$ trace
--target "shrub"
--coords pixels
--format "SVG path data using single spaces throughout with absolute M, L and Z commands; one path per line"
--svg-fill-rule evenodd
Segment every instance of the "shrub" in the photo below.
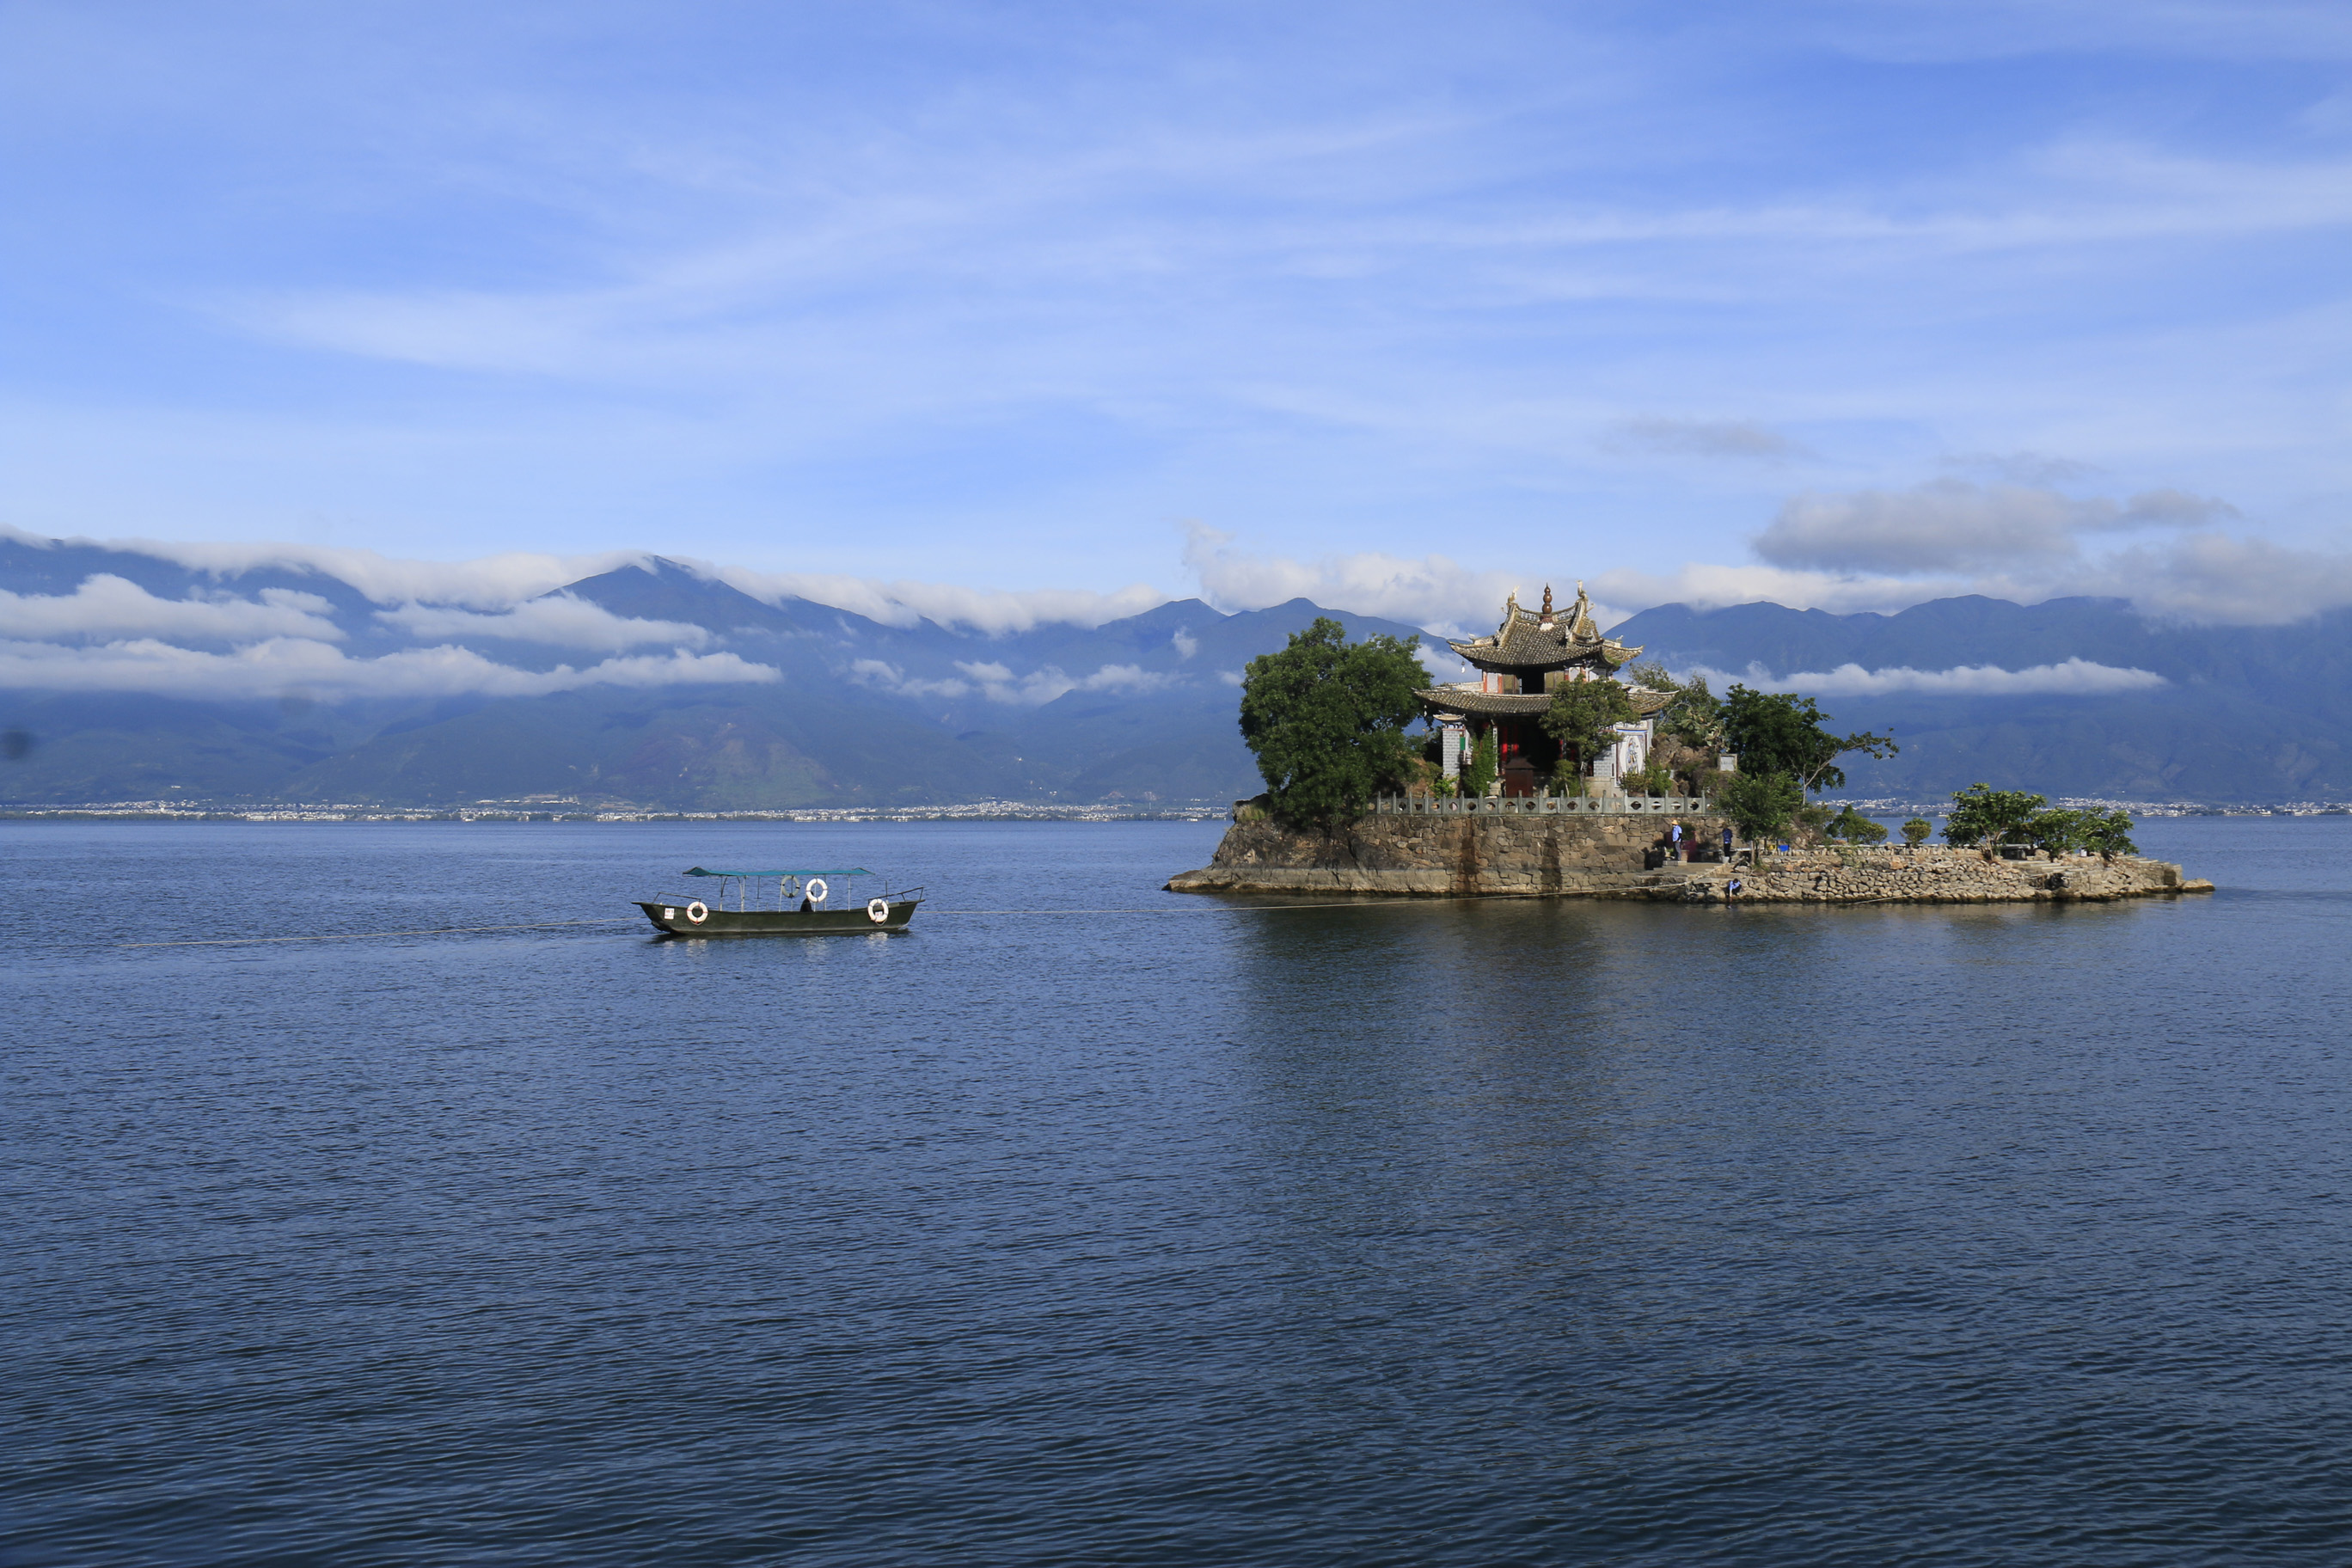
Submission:
M 1915 849 L 1932 835 L 1933 824 L 1924 817 L 1914 817 L 1902 824 L 1901 829 L 1906 847 Z
M 1486 795 L 1498 775 L 1497 737 L 1493 728 L 1489 728 L 1476 738 L 1467 759 L 1462 767 L 1460 791 L 1465 798 L 1480 798 Z

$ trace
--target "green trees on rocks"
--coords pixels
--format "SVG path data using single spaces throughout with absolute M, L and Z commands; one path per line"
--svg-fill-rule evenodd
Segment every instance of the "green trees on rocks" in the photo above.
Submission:
M 1906 847 L 1915 849 L 1932 835 L 1933 824 L 1924 817 L 1914 817 L 1902 824 L 1901 830 Z
M 1884 826 L 1858 814 L 1851 804 L 1846 804 L 1840 814 L 1824 826 L 1824 834 L 1831 838 L 1858 845 L 1882 843 L 1888 836 L 1888 831 Z
M 2136 856 L 2140 852 L 2129 835 L 2134 821 L 2121 809 L 2089 810 L 2079 815 L 2084 818 L 2080 830 L 2080 847 L 2110 861 L 2119 856 Z
M 1403 731 L 1421 712 L 1414 692 L 1431 682 L 1411 639 L 1377 635 L 1349 645 L 1340 622 L 1318 616 L 1307 628 L 1291 637 L 1285 649 L 1252 659 L 1245 668 L 1240 710 L 1240 728 L 1265 779 L 1276 816 L 1287 823 L 1329 830 L 1361 816 L 1374 795 L 1406 777 L 1413 750 Z
M 1977 847 L 1990 850 L 2001 843 L 2026 843 L 2029 823 L 2047 805 L 2046 796 L 2021 792 L 1995 791 L 1981 782 L 1954 795 L 1945 830 L 1946 841 L 1957 847 Z

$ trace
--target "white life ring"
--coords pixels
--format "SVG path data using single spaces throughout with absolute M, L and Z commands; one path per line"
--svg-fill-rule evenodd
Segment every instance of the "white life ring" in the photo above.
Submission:
M 698 900 L 688 905 L 685 912 L 688 919 L 697 924 L 702 923 L 708 919 L 709 910 L 702 901 Z
M 825 901 L 829 890 L 824 879 L 811 879 L 806 882 L 803 891 L 806 898 L 813 903 L 821 904 Z
M 884 899 L 877 897 L 869 900 L 866 908 L 866 911 L 872 921 L 878 924 L 886 921 L 888 916 L 888 906 Z

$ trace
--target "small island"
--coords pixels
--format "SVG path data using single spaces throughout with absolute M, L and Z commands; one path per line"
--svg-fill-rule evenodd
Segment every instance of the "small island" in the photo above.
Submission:
M 1320 618 L 1280 652 L 1251 661 L 1243 689 L 1241 724 L 1269 789 L 1236 806 L 1211 865 L 1171 879 L 1169 891 L 1470 898 L 1502 897 L 1648 899 L 1700 904 L 2095 901 L 2211 891 L 2177 865 L 2139 857 L 2120 812 L 2049 810 L 2042 796 L 1976 785 L 1955 795 L 1941 846 L 1929 846 L 1927 820 L 1905 823 L 1900 847 L 1879 823 L 1807 803 L 1810 792 L 1843 785 L 1839 756 L 1892 752 L 1890 736 L 1832 734 L 1810 700 L 1735 687 L 1719 701 L 1698 678 L 1677 683 L 1658 666 L 1635 666 L 1630 686 L 1618 673 L 1641 655 L 1599 632 L 1580 584 L 1575 606 L 1555 616 L 1549 587 L 1537 612 L 1509 601 L 1495 635 L 1448 644 L 1481 678 L 1455 685 L 1433 685 L 1408 641 L 1378 636 L 1349 646 L 1339 623 Z

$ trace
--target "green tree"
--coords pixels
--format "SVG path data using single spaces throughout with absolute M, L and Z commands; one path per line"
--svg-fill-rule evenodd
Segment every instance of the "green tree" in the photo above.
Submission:
M 1761 693 L 1735 683 L 1721 704 L 1724 747 L 1738 754 L 1740 771 L 1789 774 L 1808 793 L 1843 787 L 1847 779 L 1835 762 L 1841 755 L 1858 751 L 1875 758 L 1890 757 L 1899 750 L 1891 737 L 1866 732 L 1840 736 L 1824 728 L 1829 720 L 1811 700 L 1794 693 Z
M 1253 658 L 1244 669 L 1239 726 L 1268 785 L 1275 814 L 1288 824 L 1330 829 L 1361 816 L 1374 795 L 1407 775 L 1413 748 L 1403 731 L 1421 712 L 1414 691 L 1431 683 L 1412 640 L 1379 635 L 1349 645 L 1342 624 L 1321 616 L 1292 637 L 1284 650 Z
M 1794 779 L 1783 773 L 1749 773 L 1744 770 L 1727 776 L 1714 796 L 1715 809 L 1730 819 L 1742 837 L 1759 843 L 1775 837 L 1788 826 L 1804 802 L 1804 793 Z
M 1465 798 L 1483 798 L 1495 783 L 1499 773 L 1498 738 L 1496 731 L 1491 726 L 1475 738 L 1461 766 L 1461 793 Z
M 1564 754 L 1574 757 L 1574 776 L 1583 776 L 1600 757 L 1606 754 L 1617 740 L 1613 726 L 1636 720 L 1637 715 L 1627 689 L 1613 679 L 1564 680 L 1553 692 L 1549 706 L 1540 720 L 1541 727 L 1561 745 Z
M 1824 831 L 1828 837 L 1855 844 L 1875 844 L 1883 842 L 1888 836 L 1888 830 L 1883 826 L 1858 813 L 1851 804 L 1846 804 L 1840 814 L 1825 825 Z
M 2138 855 L 2138 848 L 2128 835 L 2134 825 L 2132 819 L 2120 809 L 2082 812 L 2081 846 L 2110 862 L 2118 856 Z
M 1676 681 L 1662 663 L 1648 661 L 1633 666 L 1628 672 L 1638 686 L 1669 696 L 1671 700 L 1654 717 L 1658 733 L 1675 736 L 1687 745 L 1699 750 L 1721 744 L 1724 704 L 1714 697 L 1704 676 L 1695 674 L 1685 681 Z
M 2052 809 L 2035 813 L 2026 823 L 2021 834 L 2022 840 L 2054 859 L 2084 846 L 2087 813 L 2065 809 Z
M 1952 795 L 1954 805 L 1947 817 L 1945 839 L 1953 846 L 1990 847 L 2004 843 L 2023 842 L 2029 823 L 2047 805 L 2046 796 L 2021 792 L 1994 791 L 1982 782 Z
M 1663 663 L 1653 660 L 1632 665 L 1625 672 L 1633 684 L 1650 690 L 1670 694 L 1680 690 L 1680 685 Z
M 1901 829 L 1906 847 L 1915 849 L 1932 835 L 1933 824 L 1924 817 L 1914 817 L 1902 824 Z

